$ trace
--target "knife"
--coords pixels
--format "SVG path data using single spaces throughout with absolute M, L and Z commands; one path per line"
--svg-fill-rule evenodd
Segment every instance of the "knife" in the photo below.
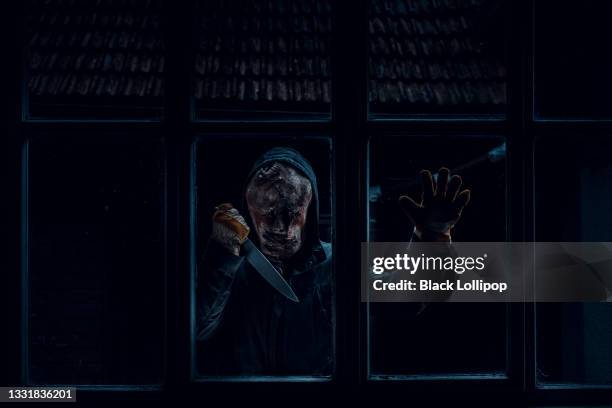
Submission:
M 279 272 L 260 251 L 248 237 L 244 242 L 242 247 L 246 255 L 247 260 L 269 284 L 288 299 L 295 302 L 299 302 L 298 298 L 291 287 Z

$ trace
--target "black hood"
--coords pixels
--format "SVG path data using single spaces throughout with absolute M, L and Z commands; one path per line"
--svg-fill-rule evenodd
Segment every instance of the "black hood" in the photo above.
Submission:
M 242 213 L 250 219 L 245 197 L 246 189 L 251 179 L 259 169 L 267 165 L 277 162 L 287 164 L 296 169 L 310 181 L 312 188 L 313 196 L 308 210 L 306 228 L 306 241 L 303 249 L 309 249 L 319 243 L 319 208 L 318 187 L 315 173 L 311 165 L 299 152 L 294 149 L 286 147 L 275 147 L 262 154 L 255 162 L 248 175 L 243 190 L 243 204 Z M 257 237 L 252 237 L 256 241 Z M 250 225 L 253 225 L 251 220 Z

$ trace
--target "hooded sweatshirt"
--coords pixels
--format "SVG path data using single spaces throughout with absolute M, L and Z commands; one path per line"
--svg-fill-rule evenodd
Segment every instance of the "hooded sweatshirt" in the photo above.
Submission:
M 306 240 L 299 252 L 291 258 L 284 271 L 284 277 L 299 298 L 299 303 L 292 302 L 272 288 L 246 260 L 242 253 L 238 256 L 232 254 L 215 241 L 210 240 L 198 268 L 197 291 L 197 348 L 198 370 L 200 375 L 330 375 L 332 366 L 331 245 L 319 239 L 319 197 L 315 173 L 308 161 L 295 150 L 288 148 L 274 148 L 263 154 L 254 164 L 246 179 L 245 188 L 258 170 L 275 162 L 289 165 L 308 178 L 312 186 L 313 197 L 309 206 L 306 224 Z M 249 221 L 245 201 L 240 213 Z M 256 238 L 252 233 L 252 240 L 258 245 Z

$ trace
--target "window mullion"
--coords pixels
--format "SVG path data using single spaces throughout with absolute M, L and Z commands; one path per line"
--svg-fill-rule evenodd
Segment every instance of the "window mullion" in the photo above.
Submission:
M 361 307 L 359 285 L 359 260 L 360 242 L 365 240 L 365 226 L 367 222 L 366 201 L 366 154 L 367 136 L 365 122 L 367 111 L 367 0 L 359 0 L 351 3 L 350 8 L 337 1 L 332 3 L 333 21 L 332 102 L 332 116 L 335 142 L 334 146 L 336 187 L 334 209 L 336 292 L 336 339 L 337 377 L 339 382 L 353 384 L 361 380 L 365 372 L 365 331 L 360 331 L 359 321 Z
M 189 300 L 190 282 L 190 243 L 189 205 L 190 189 L 190 149 L 193 135 L 190 131 L 191 65 L 193 47 L 191 34 L 193 13 L 196 4 L 191 0 L 178 2 L 167 0 L 163 3 L 164 14 L 163 19 L 164 33 L 167 45 L 166 56 L 166 90 L 164 104 L 164 116 L 162 126 L 166 144 L 167 175 L 166 188 L 166 287 L 167 308 L 166 313 L 166 335 L 167 339 L 166 362 L 166 387 L 171 390 L 184 390 L 189 381 L 190 347 L 190 304 Z

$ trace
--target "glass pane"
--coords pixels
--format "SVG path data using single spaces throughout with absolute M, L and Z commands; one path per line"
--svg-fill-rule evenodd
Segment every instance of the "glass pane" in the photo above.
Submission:
M 539 0 L 535 2 L 535 67 L 534 71 L 535 89 L 534 101 L 536 117 L 544 119 L 588 119 L 611 118 L 608 99 L 612 89 L 612 80 L 609 75 L 612 66 L 612 62 L 607 51 L 612 31 L 608 17 L 612 11 L 612 3 L 593 0 L 586 0 L 578 3 L 565 0 Z
M 332 230 L 331 192 L 331 144 L 327 138 L 300 140 L 232 137 L 217 139 L 202 139 L 196 144 L 195 165 L 195 188 L 197 192 L 195 243 L 196 268 L 195 275 L 195 367 L 198 376 L 307 376 L 326 377 L 332 374 L 334 365 L 331 248 Z M 240 242 L 231 224 L 211 221 L 216 207 L 228 202 L 233 204 L 250 229 L 249 239 L 256 247 L 255 251 Z M 299 303 L 289 300 L 284 291 L 276 289 L 264 278 L 265 270 L 249 258 L 256 250 L 278 270 L 299 299 Z
M 135 119 L 159 117 L 163 103 L 165 55 L 161 26 L 161 0 L 116 0 L 94 1 L 30 0 L 27 10 L 26 31 L 27 59 L 27 116 L 32 118 L 73 119 Z
M 399 137 L 373 138 L 370 143 L 369 174 L 369 240 L 383 242 L 389 241 L 404 242 L 410 241 L 414 227 L 397 203 L 400 195 L 409 195 L 419 200 L 421 189 L 420 169 L 428 169 L 433 172 L 444 166 L 463 178 L 463 188 L 471 189 L 471 200 L 462 212 L 461 218 L 452 232 L 453 241 L 497 242 L 506 240 L 506 174 L 505 163 L 506 153 L 504 139 L 500 137 Z M 506 370 L 506 305 L 501 303 L 480 304 L 472 303 L 370 303 L 369 308 L 369 354 L 370 376 L 392 375 L 499 374 Z
M 164 336 L 164 231 L 163 223 L 164 171 L 162 144 L 156 142 L 129 142 L 112 138 L 104 141 L 46 137 L 30 141 L 28 166 L 29 176 L 28 204 L 29 252 L 28 353 L 27 366 L 29 384 L 133 385 L 159 384 L 163 376 Z
M 274 0 L 215 0 L 198 2 L 196 29 L 198 38 L 194 70 L 195 74 L 194 90 L 196 118 L 217 118 L 314 117 L 329 116 L 331 96 L 331 0 Z
M 572 140 L 540 139 L 535 144 L 535 180 L 536 240 L 558 242 L 612 242 L 612 216 L 609 210 L 612 206 L 612 191 L 609 187 L 612 182 L 612 142 L 605 138 L 584 139 L 581 135 Z M 608 303 L 556 303 L 558 304 L 537 304 L 537 348 L 538 380 L 543 383 L 612 384 L 612 305 Z
M 507 15 L 507 4 L 501 0 L 455 0 L 447 1 L 425 0 L 370 0 L 369 25 L 369 90 L 370 114 L 437 114 L 444 115 L 467 114 L 504 114 L 506 100 L 505 31 Z

